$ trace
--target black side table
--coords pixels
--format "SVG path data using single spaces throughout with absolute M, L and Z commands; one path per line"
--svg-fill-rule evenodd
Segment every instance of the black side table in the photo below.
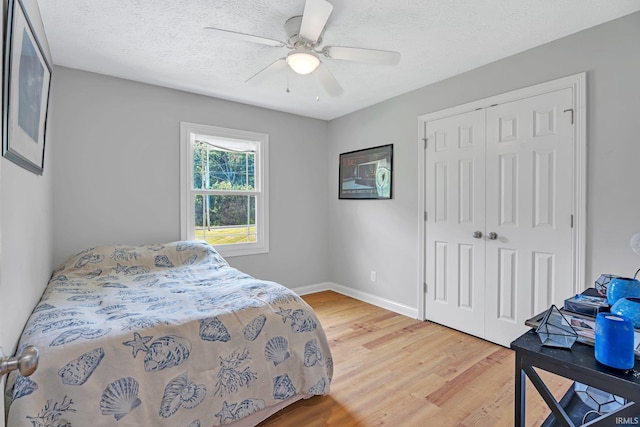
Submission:
M 576 425 L 560 403 L 554 397 L 533 368 L 535 367 L 625 398 L 630 401 L 616 412 L 609 413 L 585 424 L 591 426 L 640 425 L 640 405 L 634 402 L 640 402 L 640 379 L 630 372 L 613 369 L 601 364 L 595 360 L 593 347 L 579 342 L 575 343 L 571 350 L 542 346 L 536 333 L 532 329 L 511 343 L 511 347 L 515 352 L 515 426 L 525 427 L 526 374 L 553 413 L 551 418 L 555 417 L 555 424 L 572 427 Z M 640 372 L 640 361 L 636 360 L 634 371 Z

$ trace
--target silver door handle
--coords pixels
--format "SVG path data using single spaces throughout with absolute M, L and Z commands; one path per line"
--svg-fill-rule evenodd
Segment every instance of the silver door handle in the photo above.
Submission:
M 487 238 L 490 240 L 496 240 L 498 236 L 497 233 L 493 232 L 491 232 L 487 234 Z
M 13 357 L 0 357 L 0 376 L 14 370 L 18 370 L 22 376 L 29 376 L 35 371 L 38 366 L 39 356 L 39 352 L 36 347 L 30 345 L 24 348 L 20 354 L 20 355 Z
M 482 238 L 483 234 L 481 231 L 476 231 L 474 232 L 473 233 L 473 238 L 479 239 Z

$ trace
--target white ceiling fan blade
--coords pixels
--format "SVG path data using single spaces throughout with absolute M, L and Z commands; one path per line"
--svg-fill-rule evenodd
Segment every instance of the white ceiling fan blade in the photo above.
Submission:
M 282 57 L 271 64 L 264 68 L 259 71 L 244 82 L 247 83 L 250 81 L 253 83 L 258 83 L 270 74 L 274 72 L 282 69 L 287 67 L 286 58 Z
M 398 64 L 401 56 L 399 52 L 351 47 L 329 46 L 323 49 L 323 54 L 328 57 L 333 59 L 353 61 L 371 64 L 392 65 Z
M 329 17 L 333 9 L 333 6 L 325 0 L 306 0 L 299 35 L 305 39 L 312 42 L 316 42 L 322 33 Z
M 319 65 L 313 73 L 318 79 L 321 84 L 324 88 L 327 93 L 331 96 L 338 96 L 343 93 L 343 89 L 332 74 L 324 64 L 320 63 Z
M 286 47 L 286 43 L 280 41 L 262 37 L 243 33 L 227 30 L 220 29 L 212 27 L 205 27 L 206 30 L 210 30 L 215 32 L 223 36 L 239 40 L 257 43 L 275 47 Z

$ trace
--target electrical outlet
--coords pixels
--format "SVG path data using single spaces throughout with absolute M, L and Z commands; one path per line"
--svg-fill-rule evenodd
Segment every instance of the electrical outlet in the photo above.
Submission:
M 376 282 L 376 280 L 377 276 L 376 271 L 371 271 L 370 276 L 371 283 L 372 282 Z

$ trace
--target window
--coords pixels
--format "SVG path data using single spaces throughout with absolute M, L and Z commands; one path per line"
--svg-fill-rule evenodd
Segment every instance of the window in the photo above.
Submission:
M 181 238 L 185 240 L 197 239 L 211 243 L 224 256 L 248 255 L 268 252 L 268 194 L 267 189 L 268 135 L 264 134 L 182 122 L 181 127 Z

